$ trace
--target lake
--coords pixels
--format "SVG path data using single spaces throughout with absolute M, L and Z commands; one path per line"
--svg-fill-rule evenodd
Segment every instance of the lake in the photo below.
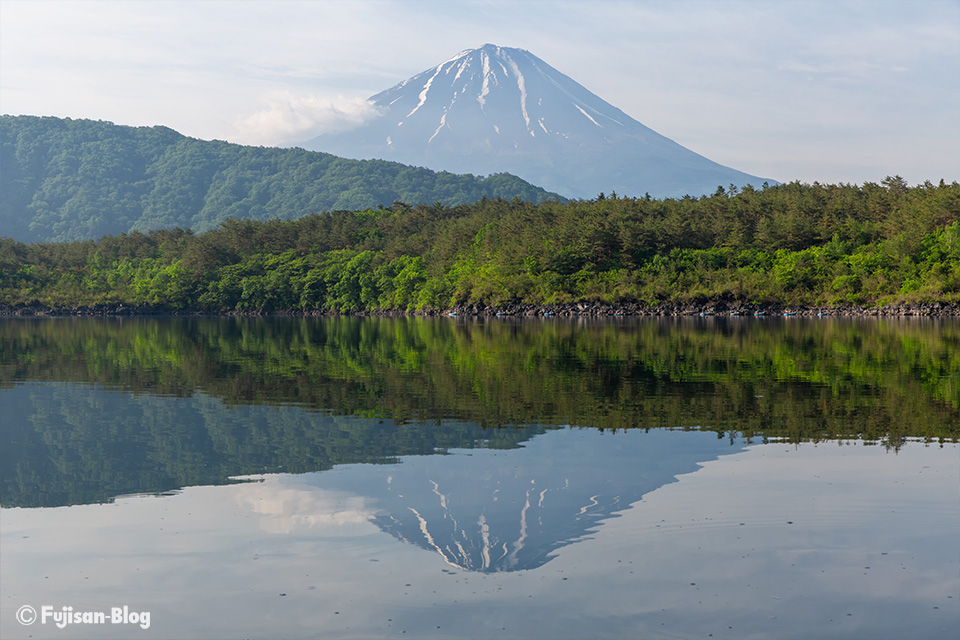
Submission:
M 960 321 L 954 319 L 712 318 L 614 320 L 399 318 L 73 318 L 0 321 L 0 636 L 7 638 L 912 638 L 956 640 L 960 631 Z

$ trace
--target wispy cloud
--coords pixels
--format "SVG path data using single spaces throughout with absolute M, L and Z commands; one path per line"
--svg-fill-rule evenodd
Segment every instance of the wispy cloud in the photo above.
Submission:
M 363 98 L 343 96 L 327 97 L 312 95 L 296 95 L 288 91 L 278 91 L 267 95 L 262 100 L 263 106 L 252 114 L 238 118 L 235 132 L 230 138 L 242 144 L 263 145 L 296 145 L 321 134 L 348 130 L 381 115 L 373 103 Z
M 317 527 L 341 527 L 355 534 L 366 529 L 370 520 L 376 512 L 368 498 L 343 492 L 324 490 L 303 482 L 313 474 L 301 476 L 287 476 L 271 475 L 242 477 L 246 479 L 257 479 L 261 481 L 238 485 L 235 492 L 237 504 L 250 509 L 260 517 L 260 527 L 267 532 L 287 534 Z

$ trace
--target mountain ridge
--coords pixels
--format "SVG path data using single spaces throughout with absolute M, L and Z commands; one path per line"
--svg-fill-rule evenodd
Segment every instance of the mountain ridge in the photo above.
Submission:
M 451 206 L 475 202 L 483 197 L 511 199 L 515 197 L 536 202 L 560 197 L 505 173 L 484 178 L 433 171 L 385 161 L 358 161 L 306 150 L 255 147 L 189 138 L 167 127 L 130 127 L 103 121 L 31 116 L 0 116 L 0 235 L 27 242 L 84 240 L 127 232 L 179 227 L 201 232 L 214 228 L 227 219 L 294 219 L 312 212 L 366 209 L 389 205 L 396 200 L 413 204 L 438 202 Z
M 666 197 L 698 196 L 712 193 L 718 186 L 777 183 L 715 163 L 640 123 L 528 51 L 488 44 L 476 49 L 468 49 L 369 98 L 381 115 L 352 130 L 321 135 L 305 143 L 303 147 L 353 158 L 383 158 L 436 169 L 483 174 L 505 171 L 572 198 L 591 198 L 602 192 L 616 191 L 624 195 Z

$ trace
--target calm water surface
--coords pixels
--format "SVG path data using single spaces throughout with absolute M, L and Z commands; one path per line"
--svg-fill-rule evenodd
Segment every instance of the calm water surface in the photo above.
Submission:
M 960 634 L 960 322 L 946 321 L 659 320 L 587 323 L 344 318 L 340 319 L 167 319 L 0 321 L 0 635 L 4 638 L 955 638 Z M 104 623 L 56 625 L 47 612 L 105 612 Z M 127 621 L 111 622 L 112 609 L 127 606 Z

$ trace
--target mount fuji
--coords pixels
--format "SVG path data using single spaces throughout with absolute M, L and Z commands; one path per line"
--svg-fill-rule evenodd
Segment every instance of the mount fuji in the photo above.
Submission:
M 650 129 L 525 50 L 487 44 L 478 49 L 467 50 L 370 98 L 380 115 L 355 129 L 316 137 L 303 145 L 308 149 L 356 159 L 382 159 L 457 173 L 487 174 L 509 172 L 546 189 L 573 198 L 592 198 L 605 191 L 630 196 L 678 197 L 713 193 L 719 186 L 752 184 L 759 187 L 766 179 L 743 173 L 705 158 Z

